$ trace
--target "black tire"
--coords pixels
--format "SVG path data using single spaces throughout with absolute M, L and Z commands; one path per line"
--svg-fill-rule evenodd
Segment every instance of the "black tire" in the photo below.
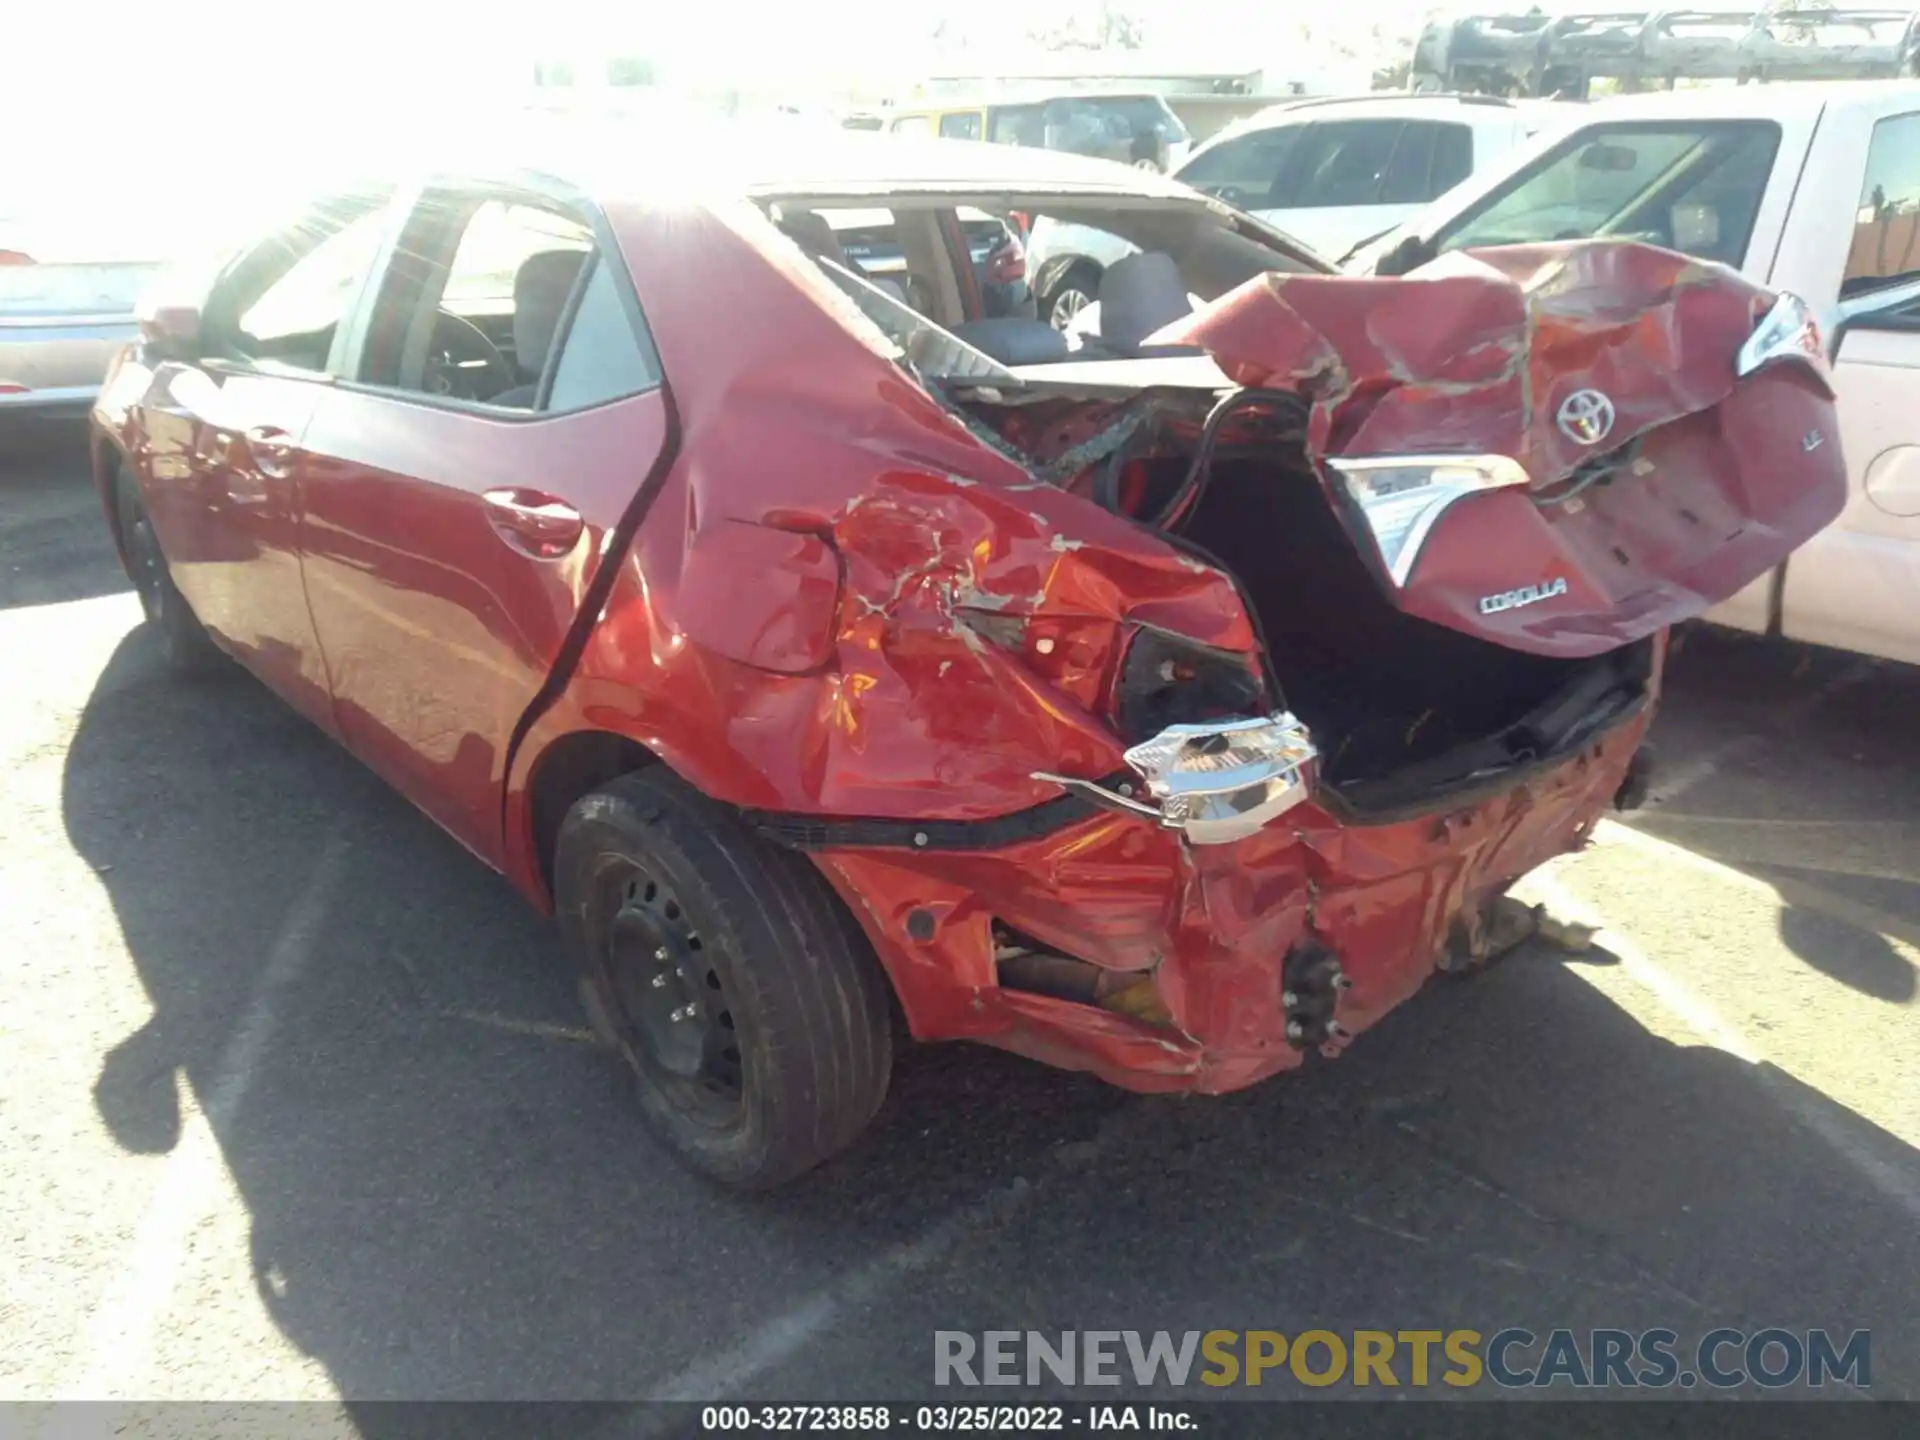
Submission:
M 117 506 L 128 567 L 147 622 L 157 638 L 167 669 L 184 676 L 205 674 L 224 658 L 174 583 L 157 536 L 135 486 L 122 471 L 116 478 Z
M 877 1112 L 886 1094 L 894 1054 L 888 983 L 864 936 L 805 857 L 773 847 L 751 833 L 732 809 L 704 796 L 662 766 L 621 777 L 575 803 L 560 826 L 554 863 L 555 897 L 564 943 L 579 971 L 583 1001 L 595 1026 L 619 1056 L 643 1116 L 658 1139 L 692 1170 L 730 1187 L 772 1189 L 849 1146 Z
M 1087 304 L 1097 300 L 1100 281 L 1100 272 L 1090 264 L 1077 263 L 1049 285 L 1039 304 L 1039 319 L 1057 329 L 1063 329 L 1075 314 Z

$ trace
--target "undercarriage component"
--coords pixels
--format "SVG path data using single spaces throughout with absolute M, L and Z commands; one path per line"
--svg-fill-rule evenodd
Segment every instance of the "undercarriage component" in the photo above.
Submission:
M 1478 916 L 1460 918 L 1436 967 L 1447 973 L 1463 973 L 1485 966 L 1535 938 L 1569 953 L 1584 953 L 1592 946 L 1594 928 L 1553 915 L 1544 904 L 1528 905 L 1512 896 L 1500 895 Z
M 1167 1025 L 1172 1022 L 1149 972 L 1117 970 L 1051 951 L 1005 926 L 995 925 L 995 966 L 997 979 L 1004 988 L 1095 1006 L 1150 1024 Z
M 1334 1018 L 1341 996 L 1352 986 L 1334 952 L 1318 942 L 1306 941 L 1291 950 L 1282 968 L 1282 1006 L 1286 1017 L 1285 1037 L 1297 1049 L 1306 1050 L 1349 1039 L 1351 1035 Z

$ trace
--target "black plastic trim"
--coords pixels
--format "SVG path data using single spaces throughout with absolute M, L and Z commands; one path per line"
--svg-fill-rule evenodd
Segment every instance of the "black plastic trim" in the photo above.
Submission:
M 999 849 L 1047 836 L 1101 813 L 1103 808 L 1075 794 L 1067 793 L 1021 811 L 980 820 L 909 820 L 826 816 L 759 810 L 742 811 L 746 823 L 761 837 L 784 848 L 803 851 L 851 848 L 878 848 L 917 851 L 978 851 Z M 1118 773 L 1095 782 L 1113 788 L 1134 778 Z

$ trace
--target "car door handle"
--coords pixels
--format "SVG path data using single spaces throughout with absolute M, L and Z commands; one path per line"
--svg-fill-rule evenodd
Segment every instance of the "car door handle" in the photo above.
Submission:
M 245 435 L 246 444 L 254 466 L 262 474 L 271 478 L 286 478 L 291 474 L 296 449 L 293 437 L 287 432 L 275 426 L 261 425 L 250 428 Z
M 570 553 L 584 529 L 584 520 L 577 510 L 563 500 L 542 492 L 519 488 L 500 488 L 487 491 L 483 496 L 490 523 L 497 534 L 515 549 L 538 559 L 555 559 Z

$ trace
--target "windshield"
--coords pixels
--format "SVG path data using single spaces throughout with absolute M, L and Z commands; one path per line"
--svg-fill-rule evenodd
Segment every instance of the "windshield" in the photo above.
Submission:
M 1753 223 L 1770 177 L 1780 131 L 1772 122 L 1634 123 L 1589 127 L 1551 150 L 1495 193 L 1485 205 L 1437 237 L 1440 250 L 1605 237 L 1640 240 L 1736 267 L 1744 261 Z

